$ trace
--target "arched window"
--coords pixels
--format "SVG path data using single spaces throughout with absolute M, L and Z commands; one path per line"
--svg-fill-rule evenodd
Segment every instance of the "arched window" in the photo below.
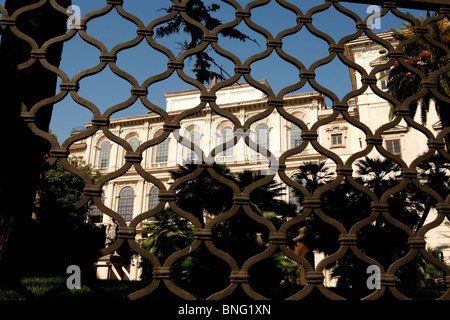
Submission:
M 155 162 L 159 163 L 163 162 L 167 162 L 168 161 L 169 141 L 167 137 L 163 142 L 159 143 L 156 147 Z
M 264 123 L 261 123 L 256 126 L 255 133 L 255 141 L 258 146 L 267 149 L 269 149 L 269 129 L 268 125 Z
M 100 168 L 105 168 L 109 166 L 109 162 L 111 146 L 109 141 L 105 141 L 101 144 L 100 148 L 98 166 Z
M 128 186 L 122 189 L 119 194 L 118 207 L 118 208 L 117 212 L 123 217 L 125 221 L 131 221 L 133 217 L 134 203 L 134 196 L 135 196 L 133 188 L 132 188 Z
M 159 188 L 155 186 L 154 186 L 150 189 L 149 196 L 149 210 L 153 209 L 154 208 L 158 205 L 159 201 L 158 197 L 159 193 Z
M 131 146 L 133 151 L 137 151 L 136 150 L 138 147 L 140 143 L 139 142 L 138 138 L 133 138 L 128 141 Z
M 294 148 L 298 147 L 302 142 L 302 138 L 301 135 L 302 131 L 300 127 L 299 127 L 295 124 L 291 124 L 290 133 L 290 145 L 291 149 Z
M 227 126 L 221 130 L 221 144 L 222 144 L 232 139 L 233 137 L 233 130 L 231 127 Z M 233 147 L 229 147 L 231 148 L 224 150 L 221 154 L 221 155 L 226 157 L 229 156 L 233 156 Z
M 197 131 L 195 130 L 189 133 L 189 141 L 196 145 L 196 146 L 193 147 L 196 148 L 200 147 L 200 133 Z M 187 157 L 186 162 L 189 163 L 193 162 L 198 159 L 198 156 L 196 152 L 195 152 L 190 148 L 189 148 L 187 153 Z

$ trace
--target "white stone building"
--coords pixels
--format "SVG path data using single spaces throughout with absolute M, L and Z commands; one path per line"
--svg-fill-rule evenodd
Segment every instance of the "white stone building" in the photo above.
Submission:
M 152 208 L 158 203 L 158 189 L 151 183 L 142 178 L 133 167 L 123 175 L 107 183 L 104 187 L 104 204 L 119 213 L 128 221 L 139 214 Z M 216 114 L 208 106 L 199 113 L 182 121 L 179 134 L 200 146 L 205 153 L 209 153 L 212 149 L 230 139 L 233 133 L 232 121 Z M 299 145 L 302 141 L 300 128 L 285 119 L 275 110 L 268 116 L 252 125 L 250 136 L 256 143 L 267 148 L 278 158 L 283 152 Z M 191 151 L 179 143 L 172 133 L 165 141 L 146 150 L 143 154 L 142 167 L 159 179 L 168 187 L 171 182 L 169 170 L 175 170 L 177 165 L 198 157 Z M 106 173 L 118 170 L 124 163 L 125 149 L 106 138 L 101 130 L 87 139 L 72 145 L 70 155 L 83 159 Z M 339 155 L 343 161 L 366 147 L 366 134 L 340 117 L 319 128 L 318 142 L 324 147 Z M 244 83 L 219 90 L 216 102 L 221 108 L 230 112 L 243 123 L 252 116 L 262 112 L 267 107 L 267 99 L 262 92 Z M 127 141 L 135 148 L 142 143 L 160 135 L 163 129 L 163 122 L 161 117 L 155 114 L 146 115 L 111 120 L 109 127 L 112 133 Z M 409 130 L 403 121 L 383 135 L 384 147 L 390 152 L 398 155 L 408 164 L 421 153 L 427 150 L 427 138 L 415 130 Z M 321 94 L 314 92 L 284 96 L 285 110 L 299 119 L 310 129 L 313 124 L 331 114 L 332 110 L 325 105 L 325 97 Z M 369 90 L 353 100 L 349 110 L 349 114 L 369 127 L 373 131 L 389 121 L 389 104 Z M 233 173 L 249 169 L 255 171 L 268 169 L 268 160 L 246 146 L 242 140 L 235 146 L 225 151 L 215 158 L 216 162 L 226 163 Z M 384 48 L 363 37 L 346 45 L 346 56 L 365 68 L 369 72 L 385 53 Z M 187 109 L 195 107 L 200 101 L 200 93 L 195 90 L 165 93 L 167 105 L 165 110 L 171 115 L 175 115 Z M 286 173 L 291 176 L 298 171 L 298 166 L 307 161 L 326 161 L 332 172 L 335 167 L 334 162 L 319 153 L 310 144 L 302 153 L 290 156 L 286 162 Z M 428 233 L 428 246 L 443 248 L 448 263 L 450 257 L 450 251 L 446 245 L 450 236 L 448 220 L 446 223 Z M 435 134 L 441 129 L 436 114 L 431 112 L 426 126 Z M 361 87 L 361 75 L 357 72 L 349 70 L 354 89 Z M 139 277 L 137 268 L 128 271 L 134 280 Z M 102 222 L 107 224 L 109 217 L 105 215 Z M 379 35 L 387 39 L 391 36 L 387 33 Z M 92 125 L 88 123 L 84 126 L 88 128 Z M 381 81 L 377 84 L 383 88 Z M 289 194 L 285 200 L 289 202 Z M 435 214 L 428 218 L 434 219 Z M 370 156 L 376 156 L 376 151 Z M 268 85 L 264 80 L 262 84 Z
M 415 129 L 409 128 L 403 119 L 398 125 L 385 131 L 383 137 L 385 149 L 400 156 L 408 166 L 421 154 L 428 151 L 427 142 L 427 137 L 422 133 Z M 358 113 L 361 121 L 370 128 L 373 132 L 389 121 L 389 112 L 390 108 L 387 102 L 374 93 L 372 90 L 368 89 L 365 93 L 357 97 L 356 102 L 358 109 Z M 364 36 L 351 42 L 346 45 L 346 53 L 347 57 L 361 66 L 369 73 L 375 67 L 386 62 L 382 57 L 386 55 L 387 49 Z M 433 229 L 426 233 L 427 247 L 441 250 L 446 263 L 450 265 L 450 222 L 446 218 L 438 227 Z M 442 128 L 441 123 L 434 107 L 430 107 L 427 121 L 425 125 L 432 133 L 435 137 Z M 361 87 L 361 74 L 351 69 L 350 72 L 353 88 L 356 89 Z M 377 34 L 379 37 L 388 41 L 395 46 L 397 43 L 390 32 Z M 436 210 L 432 209 L 425 223 L 426 224 L 430 223 L 437 218 Z M 414 119 L 417 123 L 422 124 L 419 109 Z M 386 83 L 379 80 L 378 87 L 382 90 L 386 90 Z M 381 78 L 383 71 L 377 76 Z M 369 156 L 375 156 L 374 152 Z

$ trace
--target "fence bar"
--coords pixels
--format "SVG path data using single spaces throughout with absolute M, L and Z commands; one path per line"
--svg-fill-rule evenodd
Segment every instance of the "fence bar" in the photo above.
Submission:
M 449 0 L 418 0 L 398 1 L 394 1 L 372 0 L 346 0 L 340 2 L 345 2 L 358 3 L 372 5 L 378 5 L 382 6 L 387 3 L 391 4 L 392 3 L 396 4 L 398 7 L 405 8 L 417 9 L 428 10 L 438 11 L 444 7 L 448 7 L 450 3 Z

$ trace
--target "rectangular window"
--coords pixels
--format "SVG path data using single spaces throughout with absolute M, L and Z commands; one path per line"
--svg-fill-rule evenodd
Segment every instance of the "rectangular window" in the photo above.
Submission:
M 226 127 L 221 130 L 221 139 L 220 143 L 222 144 L 227 142 L 233 138 L 233 129 L 230 127 Z M 224 157 L 228 157 L 233 156 L 233 148 L 231 147 L 227 149 L 220 153 L 220 156 Z M 229 145 L 225 146 L 228 147 L 228 146 Z
M 88 216 L 90 224 L 91 223 L 101 223 L 102 221 L 103 214 L 101 210 L 95 205 L 93 205 L 89 207 Z
M 387 72 L 388 71 L 384 70 L 380 72 L 380 76 L 379 79 L 381 79 L 386 78 L 384 80 L 380 80 L 380 85 L 382 90 L 387 90 L 387 86 L 388 82 L 386 77 L 387 73 Z
M 397 140 L 386 140 L 385 142 L 387 151 L 401 158 L 401 144 L 399 139 L 395 139 Z
M 164 141 L 157 145 L 156 150 L 155 162 L 159 163 L 168 161 L 168 151 L 169 143 L 168 139 L 164 140 Z
M 343 139 L 342 134 L 332 134 L 331 136 L 332 142 L 332 146 L 342 146 L 343 144 Z
M 110 153 L 111 147 L 109 142 L 107 141 L 106 141 L 101 144 L 101 145 L 99 153 L 99 165 L 98 163 L 99 168 L 107 168 L 109 164 Z

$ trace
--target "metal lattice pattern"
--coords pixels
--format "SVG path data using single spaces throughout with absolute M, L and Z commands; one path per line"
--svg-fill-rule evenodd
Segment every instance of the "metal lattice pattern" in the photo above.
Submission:
M 78 27 L 57 38 L 51 39 L 41 46 L 16 27 L 15 22 L 20 15 L 35 10 L 48 2 L 57 10 L 66 15 L 66 9 L 55 0 L 42 0 L 16 12 L 8 12 L 1 6 L 1 28 L 7 28 L 30 45 L 30 59 L 17 67 L 22 70 L 39 63 L 62 79 L 60 94 L 23 109 L 22 117 L 34 133 L 47 140 L 52 146 L 48 163 L 53 166 L 58 161 L 69 171 L 83 178 L 85 182 L 84 198 L 75 205 L 79 208 L 92 199 L 100 210 L 118 222 L 118 237 L 114 244 L 102 250 L 101 255 L 113 253 L 125 242 L 137 253 L 153 264 L 153 281 L 149 286 L 132 294 L 130 298 L 135 299 L 150 294 L 162 283 L 174 294 L 186 299 L 195 299 L 193 295 L 178 287 L 170 278 L 172 264 L 195 250 L 203 243 L 211 253 L 225 262 L 231 269 L 228 287 L 211 295 L 208 299 L 223 299 L 232 294 L 239 285 L 252 299 L 265 299 L 250 284 L 250 268 L 279 251 L 306 269 L 306 286 L 289 299 L 303 299 L 316 287 L 329 299 L 341 298 L 323 285 L 323 270 L 351 250 L 362 262 L 380 265 L 358 250 L 358 231 L 374 222 L 380 216 L 384 216 L 387 221 L 408 234 L 409 253 L 382 270 L 380 289 L 365 298 L 378 299 L 388 289 L 399 299 L 407 298 L 395 288 L 395 272 L 415 257 L 419 252 L 427 259 L 445 271 L 447 291 L 443 298 L 450 298 L 450 270 L 448 266 L 434 258 L 426 250 L 425 233 L 449 218 L 450 196 L 444 199 L 439 194 L 422 184 L 418 178 L 417 165 L 437 152 L 448 161 L 450 156 L 444 149 L 443 139 L 450 129 L 445 127 L 436 137 L 425 127 L 411 119 L 408 103 L 430 92 L 449 105 L 450 99 L 436 92 L 436 79 L 450 70 L 450 64 L 427 78 L 404 61 L 402 47 L 421 38 L 447 52 L 447 63 L 450 58 L 450 50 L 429 38 L 427 24 L 450 16 L 450 6 L 442 4 L 439 15 L 427 19 L 423 25 L 396 8 L 397 2 L 384 2 L 381 16 L 390 13 L 414 25 L 415 38 L 395 47 L 386 40 L 379 37 L 368 28 L 366 21 L 335 0 L 326 1 L 303 13 L 292 1 L 276 0 L 277 4 L 297 15 L 297 25 L 274 36 L 263 27 L 252 21 L 252 10 L 271 2 L 267 0 L 256 0 L 243 7 L 235 0 L 222 1 L 235 8 L 235 20 L 210 31 L 187 15 L 186 6 L 189 0 L 173 1 L 172 12 L 146 25 L 122 7 L 123 1 L 108 0 L 103 8 L 83 16 Z M 214 171 L 211 165 L 201 164 L 194 173 L 176 181 L 168 188 L 141 166 L 144 151 L 161 143 L 180 126 L 181 121 L 200 112 L 208 105 L 217 114 L 232 122 L 235 130 L 248 130 L 252 124 L 277 110 L 281 116 L 301 129 L 302 137 L 300 145 L 282 154 L 278 160 L 278 170 L 246 188 L 243 192 L 232 182 Z M 175 253 L 165 261 L 160 261 L 154 256 L 141 248 L 135 240 L 136 229 L 141 222 L 162 210 L 167 205 L 181 217 L 191 222 L 195 226 L 194 241 L 189 247 Z M 242 208 L 248 216 L 268 229 L 270 242 L 264 252 L 250 258 L 241 266 L 229 255 L 215 247 L 211 237 L 213 227 L 236 214 Z M 216 180 L 232 189 L 234 194 L 232 208 L 208 222 L 205 227 L 192 215 L 178 207 L 175 202 L 177 187 L 199 175 L 206 170 Z M 159 190 L 159 202 L 154 208 L 137 216 L 128 224 L 121 214 L 105 206 L 101 200 L 102 186 L 125 173 L 133 166 L 141 177 L 154 184 Z M 126 149 L 125 163 L 120 169 L 105 175 L 94 185 L 82 171 L 71 166 L 67 160 L 70 145 L 101 131 L 111 141 Z M 304 220 L 313 213 L 339 231 L 339 250 L 323 259 L 315 269 L 305 258 L 296 254 L 287 247 L 287 230 Z M 277 228 L 250 207 L 250 192 L 272 181 L 276 173 L 288 186 L 299 190 L 304 196 L 303 209 L 299 215 Z M 92 112 L 92 127 L 69 138 L 60 146 L 53 136 L 38 129 L 34 122 L 38 111 L 46 105 L 56 103 L 68 96 Z M 164 132 L 157 137 L 134 146 L 109 131 L 110 115 L 131 105 L 138 100 L 152 112 L 164 119 Z M 337 221 L 328 217 L 321 207 L 321 195 L 345 181 L 372 199 L 372 214 L 347 229 Z M 438 219 L 415 232 L 389 214 L 388 198 L 406 188 L 409 182 L 425 193 L 437 200 Z M 285 172 L 285 162 L 287 158 L 304 150 L 310 144 L 319 153 L 336 164 L 336 179 L 311 194 L 304 186 L 293 180 Z M 395 162 L 401 167 L 402 181 L 397 187 L 387 190 L 380 197 L 357 182 L 353 176 L 352 164 L 375 148 L 383 156 Z M 79 81 L 100 72 L 109 67 L 114 74 L 130 83 L 132 87 L 129 100 L 110 108 L 102 114 L 96 106 L 78 95 Z M 100 62 L 96 67 L 80 72 L 71 79 L 64 71 L 50 64 L 46 59 L 47 48 L 55 43 L 68 41 L 78 33 L 84 41 L 100 50 Z M 177 73 L 181 80 L 201 90 L 201 102 L 197 107 L 183 111 L 174 118 L 147 98 L 149 87 L 173 74 Z M 234 116 L 216 104 L 216 91 L 233 84 L 241 77 L 252 86 L 263 92 L 267 97 L 266 110 L 242 123 Z M 340 116 L 366 135 L 367 147 L 344 162 L 338 155 L 318 142 L 318 129 Z M 149 78 L 141 84 L 133 76 L 120 69 L 116 64 L 117 54 L 144 42 L 169 58 L 166 72 Z M 183 72 L 184 62 L 189 56 L 207 49 L 209 47 L 235 64 L 234 75 L 208 88 Z M 333 112 L 309 127 L 284 109 L 283 96 L 301 88 L 307 84 L 332 100 Z M 427 136 L 429 151 L 408 165 L 402 160 L 384 149 L 382 134 L 403 120 L 411 127 Z M 179 16 L 204 32 L 201 46 L 183 52 L 178 56 L 155 40 L 154 31 L 156 27 Z M 299 71 L 299 82 L 276 93 L 253 78 L 251 72 L 252 63 L 268 57 L 273 51 Z M 369 88 L 377 95 L 395 106 L 393 120 L 374 131 L 349 114 L 349 100 L 365 92 Z M 423 90 L 416 96 L 402 103 L 377 87 L 377 73 L 393 65 L 398 61 L 411 72 L 421 77 Z M 113 10 L 135 25 L 137 34 L 134 40 L 118 45 L 110 51 L 98 40 L 90 36 L 87 27 L 94 20 L 107 14 Z M 240 22 L 267 39 L 266 49 L 242 62 L 231 52 L 225 50 L 218 44 L 218 33 L 225 28 L 237 26 Z M 317 83 L 315 69 L 337 59 L 362 75 L 362 88 L 348 93 L 341 101 L 335 93 Z M 308 68 L 298 59 L 283 51 L 283 38 L 299 31 L 304 28 L 329 45 L 329 55 L 315 62 Z M 386 48 L 390 58 L 382 65 L 374 68 L 369 74 L 345 55 L 344 44 L 363 35 Z M 313 26 L 314 15 L 332 7 L 353 20 L 357 31 L 336 43 L 333 38 Z M 245 135 L 236 137 L 235 144 L 241 139 L 256 152 L 265 152 Z M 178 143 L 190 148 L 190 142 L 178 137 Z M 402 1 L 402 6 L 417 5 L 415 1 Z M 221 151 L 217 148 L 209 155 L 203 155 L 204 160 Z M 439 2 L 433 2 L 435 7 L 439 8 Z

